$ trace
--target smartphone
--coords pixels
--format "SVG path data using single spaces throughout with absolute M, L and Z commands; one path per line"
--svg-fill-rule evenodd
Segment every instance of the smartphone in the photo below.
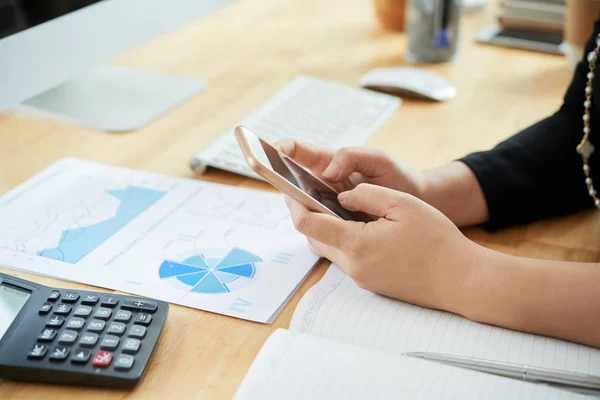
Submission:
M 260 176 L 276 188 L 302 204 L 311 211 L 325 213 L 346 220 L 368 222 L 374 220 L 371 216 L 365 213 L 347 210 L 337 201 L 338 192 L 315 176 L 308 170 L 276 149 L 247 128 L 239 125 L 234 131 L 235 136 L 244 157 L 249 167 Z

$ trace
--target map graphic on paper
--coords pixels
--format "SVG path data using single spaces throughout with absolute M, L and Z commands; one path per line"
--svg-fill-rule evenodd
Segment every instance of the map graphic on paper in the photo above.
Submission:
M 243 249 L 235 248 L 229 251 L 223 250 L 203 251 L 199 254 L 187 258 L 180 262 L 166 259 L 159 268 L 159 275 L 161 279 L 167 279 L 176 286 L 188 291 L 197 293 L 214 294 L 228 293 L 239 288 L 244 287 L 252 283 L 258 272 L 257 264 L 263 261 L 259 257 Z
M 92 225 L 63 230 L 58 246 L 38 251 L 36 255 L 70 263 L 77 263 L 104 242 L 115 234 L 162 197 L 167 192 L 132 186 L 128 186 L 121 190 L 106 190 L 105 193 L 119 200 L 120 204 L 114 216 Z
M 26 182 L 0 197 L 0 266 L 111 289 L 243 319 L 268 323 L 275 318 L 318 260 L 309 250 L 305 238 L 295 230 L 282 195 L 196 180 L 171 177 L 74 159 L 62 159 Z

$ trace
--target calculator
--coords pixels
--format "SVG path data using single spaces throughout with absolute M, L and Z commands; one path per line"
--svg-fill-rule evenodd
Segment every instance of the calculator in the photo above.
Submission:
M 16 380 L 117 387 L 131 387 L 139 382 L 147 366 L 160 335 L 168 312 L 168 303 L 129 296 L 90 291 L 52 288 L 0 273 L 0 377 Z

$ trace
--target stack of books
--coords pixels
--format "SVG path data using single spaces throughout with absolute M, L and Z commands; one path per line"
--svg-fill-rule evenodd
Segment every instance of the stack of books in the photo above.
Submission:
M 562 36 L 565 22 L 566 6 L 566 0 L 502 0 L 500 6 L 500 11 L 498 17 L 498 22 L 502 29 L 538 32 L 554 33 Z
M 479 42 L 503 46 L 563 55 L 565 54 L 564 37 L 566 14 L 566 0 L 499 0 L 499 11 L 497 15 L 497 24 L 485 27 L 478 32 L 476 37 Z

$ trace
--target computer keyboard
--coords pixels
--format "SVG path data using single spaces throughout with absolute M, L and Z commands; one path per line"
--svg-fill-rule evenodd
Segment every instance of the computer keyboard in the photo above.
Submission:
M 307 76 L 301 76 L 296 78 L 252 112 L 236 125 L 244 125 L 266 141 L 272 143 L 284 138 L 291 138 L 328 148 L 336 148 L 361 145 L 382 125 L 401 104 L 400 98 L 376 92 L 344 85 Z M 200 174 L 204 173 L 207 167 L 217 168 L 253 178 L 260 179 L 245 163 L 232 129 L 225 133 L 198 154 L 192 158 L 190 164 L 193 170 Z

